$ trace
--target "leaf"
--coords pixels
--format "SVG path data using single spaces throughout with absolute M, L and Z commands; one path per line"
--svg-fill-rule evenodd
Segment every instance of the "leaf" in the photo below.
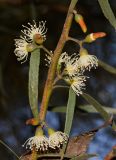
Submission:
M 81 105 L 79 106 L 78 107 L 78 108 L 84 111 L 91 113 L 98 113 L 98 112 L 94 107 L 93 105 Z M 108 112 L 108 113 L 112 114 L 116 114 L 116 108 L 114 108 L 102 106 L 102 108 Z
M 88 100 L 88 104 L 89 103 L 95 107 L 95 108 L 101 115 L 104 119 L 104 120 L 108 121 L 111 117 L 107 112 L 102 106 L 101 104 L 88 94 L 84 93 L 83 92 L 82 96 L 87 102 Z M 116 132 L 116 125 L 114 121 L 113 120 L 112 127 Z
M 74 117 L 74 113 L 76 100 L 76 95 L 70 86 L 69 93 L 69 94 L 67 106 L 66 115 L 65 127 L 64 132 L 68 135 L 69 135 L 71 130 L 73 118 Z M 61 152 L 61 160 L 63 159 L 67 145 L 68 144 L 64 144 L 62 149 L 61 150 L 60 154 Z
M 104 15 L 109 21 L 114 28 L 116 29 L 116 19 L 111 8 L 108 0 L 98 0 L 99 3 L 101 8 Z
M 85 154 L 71 158 L 71 160 L 87 160 L 88 158 L 92 158 L 98 156 L 95 154 Z
M 68 144 L 67 147 L 65 155 L 72 157 L 82 155 L 86 153 L 88 148 L 88 146 L 95 135 L 96 133 L 97 132 L 101 129 L 106 127 L 112 124 L 112 117 L 110 117 L 110 119 L 100 126 L 91 130 L 90 131 L 83 134 L 81 134 L 78 136 L 76 136 L 70 139 Z
M 76 107 L 78 108 L 76 109 L 80 109 L 86 112 L 91 113 L 99 113 L 94 107 L 93 105 L 80 105 Z M 66 113 L 66 106 L 54 106 L 53 108 L 53 106 L 49 108 L 50 111 L 55 112 L 62 113 Z M 116 114 L 116 108 L 115 108 L 104 106 L 101 107 L 108 112 L 110 114 Z
M 30 60 L 29 75 L 29 86 L 28 84 L 29 90 L 29 101 L 32 112 L 34 116 L 34 118 L 37 118 L 38 114 L 38 86 L 39 76 L 39 72 L 40 56 L 40 49 L 36 50 L 38 49 L 34 50 L 31 54 Z
M 90 143 L 94 136 L 97 131 L 96 129 L 95 131 L 93 131 L 87 132 L 78 136 L 76 136 L 70 139 L 66 150 L 66 154 L 65 152 L 66 155 L 71 157 L 78 156 L 78 155 L 86 153 L 89 143 Z
M 71 126 L 72 128 L 72 123 L 74 115 L 74 112 L 76 100 L 76 95 L 70 86 L 69 92 L 69 96 L 67 105 L 66 116 L 65 127 L 64 132 L 69 135 L 70 134 Z
M 100 67 L 101 67 L 105 70 L 112 74 L 116 74 L 116 68 L 113 67 L 100 60 L 98 62 Z
M 54 107 L 51 109 L 50 110 L 54 112 L 62 113 L 66 113 L 66 106 L 56 106 L 58 107 Z

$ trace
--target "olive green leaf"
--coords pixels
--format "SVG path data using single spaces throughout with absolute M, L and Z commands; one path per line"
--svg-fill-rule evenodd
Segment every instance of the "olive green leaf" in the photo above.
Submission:
M 104 119 L 104 120 L 108 121 L 111 117 L 111 116 L 103 107 L 100 103 L 88 94 L 84 93 L 83 92 L 82 96 L 87 102 L 88 100 L 88 104 L 89 103 L 95 107 L 95 108 L 101 115 Z M 116 125 L 114 121 L 113 120 L 112 127 L 116 132 Z
M 40 56 L 40 49 L 38 49 L 34 50 L 31 54 L 30 60 L 29 75 L 29 86 L 28 84 L 29 90 L 29 101 L 32 112 L 34 116 L 34 118 L 37 118 L 38 114 L 38 86 L 39 76 L 39 72 Z
M 113 12 L 111 8 L 108 0 L 98 0 L 99 3 L 101 8 L 104 15 L 109 21 L 114 28 L 116 29 L 116 19 Z

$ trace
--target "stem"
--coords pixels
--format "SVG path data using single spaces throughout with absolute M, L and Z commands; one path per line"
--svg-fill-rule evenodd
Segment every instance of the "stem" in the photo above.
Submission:
M 68 37 L 68 40 L 72 41 L 76 43 L 80 46 L 82 46 L 82 41 L 79 40 L 71 37 Z
M 53 83 L 53 87 L 61 78 L 62 80 L 62 77 L 58 77 L 60 76 L 56 77 Z
M 68 38 L 69 31 L 72 23 L 73 17 L 73 10 L 78 0 L 72 0 L 70 4 L 66 19 L 64 25 L 62 33 L 58 43 L 54 52 L 54 55 L 52 59 L 50 67 L 48 72 L 48 76 L 46 82 L 43 95 L 42 102 L 41 104 L 39 117 L 42 122 L 45 118 L 47 110 L 49 99 L 51 95 L 53 87 L 53 83 L 54 79 L 57 66 L 58 61 L 61 54 L 63 48 Z
M 31 160 L 37 160 L 37 152 L 34 150 L 33 149 L 31 156 Z
M 52 56 L 52 52 L 49 51 L 45 46 L 41 45 L 41 46 L 38 47 L 42 49 L 50 56 L 51 58 Z

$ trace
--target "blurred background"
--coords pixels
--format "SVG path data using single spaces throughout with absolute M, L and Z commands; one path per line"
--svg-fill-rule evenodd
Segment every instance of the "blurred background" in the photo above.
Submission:
M 33 135 L 35 129 L 25 124 L 26 120 L 32 117 L 32 115 L 29 107 L 28 96 L 28 71 L 29 67 L 28 60 L 26 63 L 22 64 L 18 62 L 14 53 L 14 39 L 19 37 L 22 28 L 22 24 L 26 25 L 34 19 L 38 21 L 43 20 L 47 21 L 46 25 L 48 29 L 47 35 L 47 39 L 45 42 L 45 46 L 50 50 L 54 50 L 58 41 L 66 15 L 70 0 L 0 0 L 0 140 L 2 140 L 20 156 L 24 151 L 22 145 L 26 139 Z M 78 0 L 77 11 L 84 16 L 88 29 L 88 33 L 103 31 L 107 33 L 107 37 L 98 40 L 91 44 L 84 45 L 91 54 L 95 54 L 99 59 L 115 67 L 116 67 L 116 33 L 114 29 L 105 18 L 102 12 L 97 0 L 92 1 L 86 0 Z M 97 70 L 93 70 L 88 74 L 90 77 L 87 82 L 86 93 L 88 93 L 98 100 L 102 104 L 114 108 L 116 107 L 116 76 L 110 74 L 99 67 Z M 87 113 L 77 107 L 80 105 L 87 104 L 81 97 L 77 97 L 77 101 L 74 121 L 71 133 L 71 137 L 85 132 L 97 127 L 103 123 L 102 118 L 96 113 Z M 90 145 L 88 151 L 90 153 L 96 153 L 99 155 L 98 160 L 103 160 L 103 158 L 112 148 L 116 143 L 116 135 L 109 126 L 107 128 L 100 130 L 96 135 Z M 68 89 L 55 89 L 52 95 L 49 106 L 49 111 L 47 115 L 47 120 L 51 127 L 63 131 L 65 118 L 65 113 L 52 113 L 51 110 L 54 106 L 65 106 L 68 98 Z M 48 69 L 45 65 L 44 57 L 45 58 L 44 51 L 41 54 L 40 76 L 39 93 L 39 98 L 38 107 L 41 102 L 44 85 L 46 78 Z M 69 35 L 75 38 L 82 39 L 86 36 L 74 21 Z M 1 160 L 11 160 L 15 159 L 11 153 L 2 145 L 0 143 L 0 154 Z M 68 42 L 63 50 L 67 51 L 70 54 L 76 52 L 78 52 L 79 48 L 76 43 Z M 116 4 L 115 0 L 109 0 L 115 15 L 116 9 Z M 92 159 L 96 160 L 96 158 Z

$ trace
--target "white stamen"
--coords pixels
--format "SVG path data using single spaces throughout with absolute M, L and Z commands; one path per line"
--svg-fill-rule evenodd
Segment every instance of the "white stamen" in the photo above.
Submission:
M 37 22 L 33 21 L 34 24 L 33 25 L 29 23 L 28 22 L 29 27 L 23 25 L 23 27 L 26 29 L 22 30 L 22 32 L 27 38 L 28 42 L 32 42 L 33 40 L 34 35 L 38 34 L 42 36 L 45 42 L 46 38 L 46 35 L 45 35 L 47 32 L 47 28 L 45 27 L 46 21 L 40 21 L 38 26 L 38 28 L 36 23 Z
M 98 67 L 98 60 L 96 56 L 95 55 L 91 55 L 87 54 L 89 55 L 84 55 L 80 56 L 79 61 L 78 59 L 78 64 L 79 68 L 83 71 L 88 70 L 90 71 L 93 66 L 96 70 L 96 67 Z
M 27 45 L 29 44 L 26 42 L 26 37 L 22 37 L 21 35 L 20 39 L 15 39 L 15 43 L 16 49 L 15 48 L 14 52 L 17 57 L 17 60 L 20 61 L 22 61 L 23 64 L 27 59 L 28 57 Z
M 67 142 L 68 140 L 68 136 L 64 133 L 60 131 L 58 131 L 50 135 L 49 140 L 49 147 L 54 148 L 52 149 L 60 148 L 62 144 Z
M 65 64 L 65 68 L 69 75 L 70 76 L 75 76 L 73 75 L 77 74 L 78 70 L 78 62 L 77 64 L 78 59 L 78 55 L 75 54 L 77 53 L 75 53 L 70 56 L 67 56 L 69 55 L 65 52 L 63 53 L 62 53 L 59 59 L 59 62 L 57 63 L 61 64 L 64 63 Z
M 47 137 L 43 136 L 36 136 L 32 137 L 26 140 L 26 141 L 23 146 L 23 147 L 26 146 L 26 149 L 30 148 L 28 149 L 33 150 L 35 147 L 36 151 L 47 151 L 49 146 L 49 142 Z

